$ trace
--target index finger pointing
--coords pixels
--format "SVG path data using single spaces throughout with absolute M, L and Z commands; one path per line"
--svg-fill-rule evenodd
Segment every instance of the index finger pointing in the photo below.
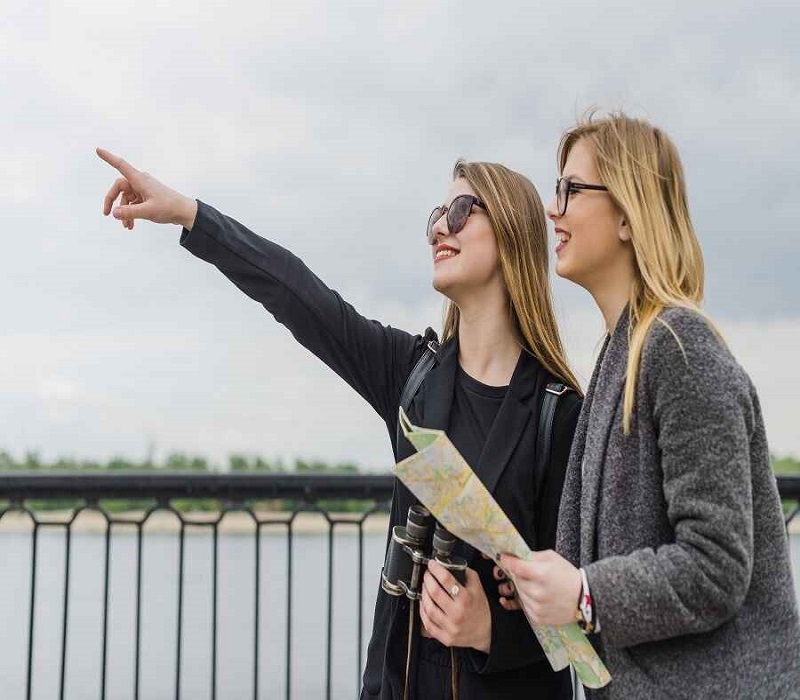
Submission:
M 97 155 L 103 160 L 116 169 L 129 180 L 133 179 L 139 174 L 138 170 L 129 164 L 122 158 L 113 154 L 106 150 L 98 147 L 96 150 Z

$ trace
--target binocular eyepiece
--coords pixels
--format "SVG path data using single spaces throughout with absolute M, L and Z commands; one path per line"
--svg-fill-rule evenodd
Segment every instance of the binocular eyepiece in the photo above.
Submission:
M 427 563 L 432 559 L 444 566 L 462 585 L 466 585 L 466 559 L 451 556 L 457 539 L 437 522 L 433 518 L 428 510 L 420 505 L 413 505 L 409 509 L 405 526 L 395 526 L 387 549 L 381 584 L 384 591 L 393 596 L 405 596 L 413 600 L 419 600 L 422 576 Z

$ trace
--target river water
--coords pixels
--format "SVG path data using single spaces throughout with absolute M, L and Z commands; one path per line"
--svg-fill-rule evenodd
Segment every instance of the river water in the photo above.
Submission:
M 251 698 L 253 694 L 255 551 L 253 536 L 220 533 L 217 697 L 221 700 Z M 143 549 L 140 697 L 149 700 L 175 698 L 178 539 L 176 534 L 146 532 Z M 291 698 L 325 698 L 326 662 L 328 534 L 295 534 L 293 540 Z M 72 557 L 66 657 L 65 697 L 83 700 L 100 697 L 105 536 L 89 533 L 72 534 Z M 0 548 L 0 699 L 12 700 L 25 698 L 31 545 L 30 533 L 3 533 Z M 186 535 L 181 698 L 211 698 L 212 620 L 212 538 L 208 533 Z M 58 698 L 61 663 L 65 549 L 63 532 L 44 530 L 39 534 L 35 628 L 33 698 Z M 265 529 L 261 539 L 259 698 L 286 698 L 287 630 L 287 546 L 285 536 L 269 535 Z M 108 625 L 107 699 L 118 700 L 134 698 L 135 580 L 136 536 L 115 531 L 111 539 L 110 598 Z M 350 531 L 334 534 L 332 632 L 332 698 L 356 698 L 358 678 L 357 539 Z M 384 543 L 384 534 L 365 534 L 362 648 L 367 644 Z M 800 534 L 790 537 L 796 590 L 800 599 Z

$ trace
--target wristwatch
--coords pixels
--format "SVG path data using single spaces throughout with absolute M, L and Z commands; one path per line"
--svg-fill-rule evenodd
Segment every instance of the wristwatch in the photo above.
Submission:
M 585 634 L 593 634 L 596 630 L 593 600 L 589 588 L 588 582 L 585 571 L 581 567 L 580 572 L 582 584 L 575 615 L 576 621 L 578 625 Z

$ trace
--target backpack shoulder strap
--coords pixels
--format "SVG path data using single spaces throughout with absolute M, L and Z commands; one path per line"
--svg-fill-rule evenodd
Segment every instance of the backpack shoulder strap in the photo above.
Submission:
M 548 468 L 552 452 L 552 438 L 555 414 L 560 397 L 571 390 L 567 385 L 557 382 L 551 382 L 546 385 L 541 407 L 538 431 L 536 441 L 536 461 L 535 482 L 536 494 L 540 493 L 545 474 Z
M 439 348 L 439 344 L 435 337 L 428 341 L 425 350 L 422 355 L 414 366 L 408 377 L 401 393 L 400 406 L 407 412 L 427 373 L 433 368 L 436 363 L 436 355 Z M 396 446 L 400 443 L 401 430 L 398 421 L 397 430 L 397 439 Z M 431 334 L 433 333 L 428 329 Z

